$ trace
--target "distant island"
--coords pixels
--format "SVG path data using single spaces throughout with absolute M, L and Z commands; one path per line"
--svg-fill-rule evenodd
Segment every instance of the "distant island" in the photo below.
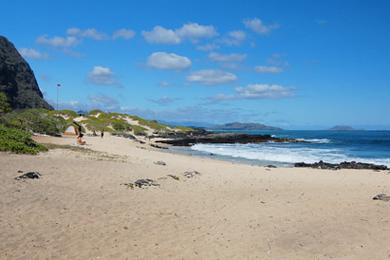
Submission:
M 343 125 L 337 125 L 327 130 L 332 131 L 353 131 L 357 129 L 352 128 L 354 127 Z
M 284 130 L 282 129 L 277 127 L 269 126 L 263 124 L 257 123 L 247 123 L 233 122 L 231 123 L 227 123 L 222 125 L 218 125 L 211 128 L 214 130 Z

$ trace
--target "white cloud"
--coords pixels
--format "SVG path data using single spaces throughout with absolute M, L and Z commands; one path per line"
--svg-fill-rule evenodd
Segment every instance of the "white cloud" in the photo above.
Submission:
M 217 33 L 214 27 L 210 25 L 201 25 L 197 23 L 188 23 L 186 24 L 185 24 L 180 28 L 176 30 L 177 35 L 178 35 L 182 38 L 187 38 L 193 40 L 197 40 L 203 38 L 209 38 L 213 37 L 217 35 Z
M 98 31 L 94 28 L 89 28 L 84 30 L 77 28 L 70 28 L 67 30 L 67 34 L 72 36 L 84 38 L 89 38 L 95 40 L 102 40 L 107 39 L 107 35 L 104 33 Z
M 232 31 L 228 32 L 227 36 L 221 39 L 221 42 L 226 45 L 233 46 L 237 46 L 241 44 L 246 38 L 246 34 L 245 32 L 240 30 L 235 30 L 237 31 Z
M 18 50 L 21 55 L 25 58 L 34 59 L 47 59 L 49 54 L 40 52 L 38 50 L 31 48 L 22 48 Z
M 94 66 L 92 70 L 89 72 L 88 77 L 89 82 L 90 82 L 97 85 L 117 85 L 118 83 L 115 78 L 114 74 L 110 68 L 102 66 Z
M 112 97 L 105 95 L 100 94 L 98 95 L 92 95 L 88 97 L 89 100 L 91 104 L 89 104 L 89 106 L 95 108 L 99 108 L 106 111 L 114 110 L 118 110 L 120 107 L 119 101 Z
M 135 32 L 133 30 L 122 28 L 124 29 L 120 29 L 114 32 L 112 36 L 113 38 L 114 39 L 123 39 L 127 40 L 133 38 L 135 36 Z
M 191 61 L 188 57 L 180 56 L 174 53 L 156 52 L 151 54 L 148 58 L 147 64 L 151 67 L 159 69 L 171 69 L 178 70 L 185 69 L 191 66 Z
M 41 35 L 43 36 L 38 37 L 36 41 L 40 44 L 47 45 L 55 47 L 60 47 L 65 48 L 72 47 L 78 44 L 79 42 L 77 38 L 73 36 L 62 37 L 56 36 L 50 38 L 46 35 Z
M 159 84 L 160 87 L 168 87 L 172 85 L 168 82 L 166 81 L 161 81 Z
M 148 99 L 149 101 L 159 105 L 164 106 L 169 105 L 177 101 L 179 99 L 177 98 L 173 98 L 165 96 L 163 96 L 163 97 L 155 99 Z
M 246 54 L 239 54 L 235 53 L 229 54 L 222 54 L 214 52 L 211 52 L 208 56 L 210 60 L 217 62 L 241 62 L 246 58 Z
M 219 70 L 214 70 L 211 69 L 207 70 L 201 70 L 193 72 L 189 75 L 187 77 L 187 81 L 191 82 L 204 84 L 208 85 L 212 85 L 228 83 L 237 80 L 237 76 L 235 74 Z
M 181 41 L 180 37 L 176 34 L 176 32 L 170 29 L 167 29 L 161 26 L 155 26 L 152 31 L 143 31 L 142 34 L 147 42 L 151 43 L 172 44 L 179 44 Z
M 293 90 L 289 88 L 284 87 L 280 85 L 270 84 L 251 84 L 246 87 L 240 87 L 236 88 L 237 97 L 245 99 L 254 99 L 277 98 L 281 98 L 286 97 L 293 96 Z
M 276 24 L 265 25 L 259 18 L 254 18 L 252 19 L 245 19 L 243 22 L 246 27 L 259 34 L 263 34 L 264 35 L 269 33 L 273 30 L 278 28 L 280 26 Z
M 208 98 L 209 102 L 213 102 L 233 100 L 252 99 L 273 99 L 284 98 L 294 96 L 294 92 L 293 89 L 281 86 L 282 85 L 264 84 L 250 84 L 245 87 L 239 87 L 235 89 L 235 93 L 227 95 L 228 94 L 219 94 L 213 97 Z
M 175 30 L 165 28 L 161 26 L 156 26 L 150 31 L 143 31 L 142 34 L 147 42 L 151 43 L 170 44 L 180 44 L 183 40 L 188 39 L 195 42 L 202 38 L 209 38 L 213 37 L 217 35 L 217 33 L 214 27 L 210 25 L 201 25 L 197 23 L 186 23 L 182 27 Z
M 219 46 L 213 43 L 209 43 L 211 44 L 200 45 L 196 47 L 198 50 L 205 51 L 212 51 L 220 48 L 219 47 Z
M 256 66 L 255 69 L 256 72 L 261 73 L 270 73 L 274 74 L 279 73 L 283 71 L 283 68 L 282 67 L 274 66 Z

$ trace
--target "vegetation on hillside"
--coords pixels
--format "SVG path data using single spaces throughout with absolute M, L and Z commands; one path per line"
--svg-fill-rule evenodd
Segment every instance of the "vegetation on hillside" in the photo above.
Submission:
M 36 154 L 42 151 L 47 151 L 46 147 L 35 142 L 31 137 L 31 133 L 18 129 L 5 127 L 4 125 L 0 124 L 0 151 L 9 151 L 14 153 L 29 154 Z
M 0 116 L 11 111 L 11 108 L 6 95 L 4 92 L 0 92 Z
M 4 115 L 0 118 L 0 122 L 6 126 L 12 128 L 20 129 L 25 131 L 56 136 L 61 135 L 66 128 L 69 124 L 66 120 L 59 116 L 53 115 L 47 110 L 43 109 L 27 109 L 23 110 L 13 111 Z

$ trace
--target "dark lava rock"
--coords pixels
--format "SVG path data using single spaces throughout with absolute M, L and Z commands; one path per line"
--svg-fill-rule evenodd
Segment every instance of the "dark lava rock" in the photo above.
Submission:
M 295 167 L 311 168 L 326 169 L 338 170 L 339 169 L 360 169 L 381 170 L 386 170 L 390 169 L 387 166 L 383 165 L 378 165 L 374 164 L 357 162 L 353 161 L 349 162 L 342 162 L 338 164 L 327 163 L 322 161 L 318 161 L 320 162 L 310 163 L 305 163 L 303 162 L 295 163 Z
M 273 165 L 268 165 L 265 167 L 270 168 L 277 168 L 277 166 Z
M 154 163 L 154 164 L 164 166 L 166 166 L 166 163 L 162 161 L 157 161 L 155 162 Z
M 147 179 L 149 178 L 145 179 L 138 179 L 138 180 L 134 182 L 134 186 L 141 188 L 145 186 L 147 187 L 148 186 L 161 186 L 158 183 L 151 179 Z
M 5 93 L 11 106 L 13 109 L 36 108 L 54 109 L 43 99 L 42 91 L 41 93 L 33 72 L 28 64 L 19 53 L 15 47 L 7 38 L 0 36 L 0 91 Z
M 390 196 L 388 196 L 385 194 L 379 194 L 375 196 L 371 199 L 375 200 L 390 201 Z
M 21 175 L 15 178 L 16 180 L 29 179 L 39 179 L 41 175 L 39 172 L 28 172 L 26 173 Z
M 150 144 L 150 146 L 158 149 L 167 149 L 169 148 L 161 146 L 154 144 Z
M 187 171 L 183 173 L 183 176 L 187 178 L 192 178 L 198 175 L 202 175 L 197 171 Z
M 169 144 L 175 146 L 190 146 L 199 143 L 239 143 L 243 144 L 252 143 L 275 142 L 305 142 L 296 139 L 282 138 L 273 137 L 270 135 L 251 135 L 247 134 L 227 133 L 207 133 L 199 135 L 188 135 L 184 137 L 157 141 L 157 142 L 162 143 Z

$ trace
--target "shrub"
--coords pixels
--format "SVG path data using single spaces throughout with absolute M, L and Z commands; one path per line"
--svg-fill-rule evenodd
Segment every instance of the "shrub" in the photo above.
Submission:
M 1 92 L 0 93 L 0 115 L 7 113 L 11 111 L 11 108 L 8 102 L 8 99 L 5 93 Z
M 0 151 L 8 151 L 16 153 L 27 154 L 36 154 L 42 151 L 47 151 L 46 147 L 42 145 L 37 143 L 31 138 L 31 134 L 27 132 L 22 130 L 5 127 L 4 125 L 0 124 Z
M 131 127 L 127 122 L 122 119 L 112 119 L 111 124 L 112 128 L 116 131 L 123 132 L 123 131 L 127 131 L 132 128 Z
M 154 120 L 147 120 L 137 116 L 128 116 L 134 120 L 138 121 L 140 125 L 146 126 L 155 130 L 161 131 L 162 130 L 167 130 L 167 126 L 166 126 L 162 124 L 158 123 L 158 121 Z
M 14 111 L 5 115 L 1 118 L 1 122 L 6 126 L 32 132 L 50 135 L 57 136 L 62 134 L 68 124 L 62 117 L 51 115 L 48 110 L 42 109 L 25 109 L 27 110 Z

